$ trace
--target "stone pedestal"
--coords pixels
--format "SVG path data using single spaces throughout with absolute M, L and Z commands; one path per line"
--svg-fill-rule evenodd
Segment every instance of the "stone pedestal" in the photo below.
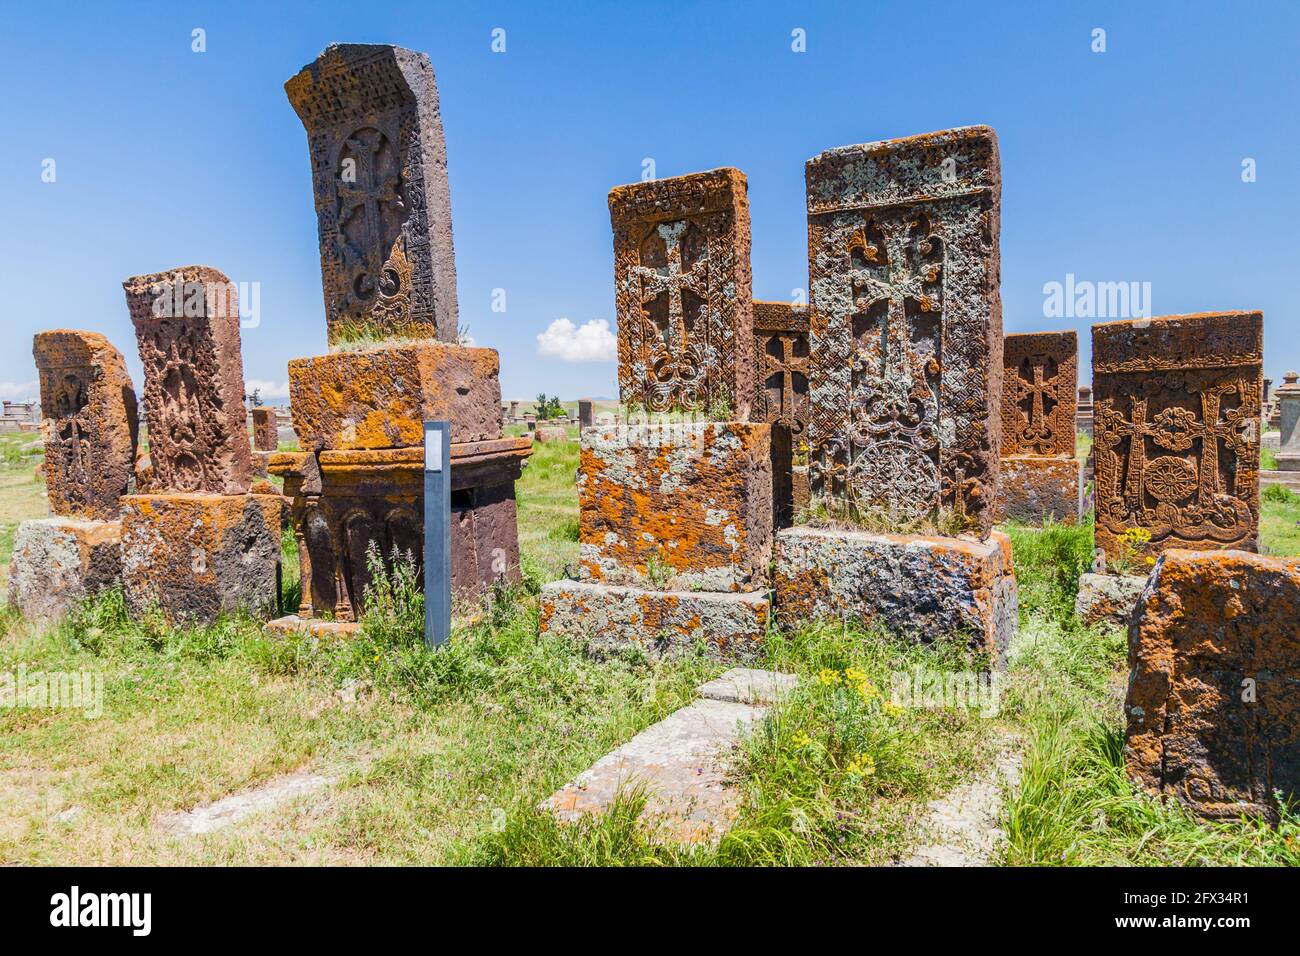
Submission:
M 367 553 L 373 543 L 387 560 L 396 551 L 407 554 L 422 568 L 424 523 L 423 484 L 424 448 L 277 454 L 272 460 L 271 471 L 285 479 L 285 494 L 291 498 L 303 586 L 298 618 L 311 621 L 323 616 L 346 622 L 359 618 L 370 577 Z M 459 598 L 471 598 L 496 581 L 516 582 L 520 579 L 514 485 L 532 448 L 529 438 L 502 438 L 483 442 L 458 442 L 451 444 L 452 503 L 452 589 Z
M 1083 489 L 1083 463 L 1077 459 L 1050 458 L 1027 455 L 1002 458 L 997 504 L 998 522 L 1010 520 L 1037 525 L 1051 519 L 1058 522 L 1075 524 L 1082 513 Z
M 221 495 L 179 493 L 128 496 L 122 499 L 122 575 L 126 604 L 136 614 L 156 607 L 176 623 L 211 623 L 222 613 L 242 608 L 256 615 L 274 611 L 278 608 L 282 517 L 282 498 L 271 495 Z
M 1147 582 L 1147 576 L 1104 573 L 1088 573 L 1081 576 L 1075 606 L 1076 614 L 1085 625 L 1104 623 L 1120 626 L 1126 626 Z
M 1130 626 L 1125 761 L 1130 779 L 1153 795 L 1175 800 L 1200 817 L 1226 819 L 1257 815 L 1276 823 L 1280 805 L 1300 797 L 1300 644 L 1295 623 L 1300 619 L 1300 558 L 1268 558 L 1242 551 L 1198 552 L 1170 550 L 1157 563 Z
M 78 603 L 108 588 L 120 579 L 122 564 L 122 523 L 114 521 L 54 517 L 23 522 L 17 530 L 9 573 L 8 600 L 28 619 L 51 619 L 62 615 Z
M 775 551 L 775 604 L 778 624 L 790 630 L 817 618 L 853 621 L 917 642 L 958 639 L 987 654 L 991 662 L 1001 663 L 1016 626 L 1018 599 L 1009 538 L 996 531 L 986 540 L 932 536 L 881 534 L 860 531 L 798 527 L 777 532 Z

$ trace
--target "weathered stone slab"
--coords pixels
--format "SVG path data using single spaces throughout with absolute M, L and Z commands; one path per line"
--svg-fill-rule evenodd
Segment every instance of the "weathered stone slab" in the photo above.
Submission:
M 579 400 L 579 424 L 580 428 L 591 427 L 594 423 L 594 404 L 592 400 L 586 399 Z M 514 417 L 512 409 L 512 418 Z
M 750 230 L 746 179 L 738 169 L 722 169 L 616 187 L 608 196 L 614 236 L 620 399 L 626 404 L 639 404 L 658 412 L 683 409 L 704 411 L 719 419 L 748 420 L 752 397 L 753 368 L 748 356 L 752 341 Z
M 730 422 L 597 427 L 583 431 L 579 480 L 581 574 L 584 579 L 659 589 L 729 591 L 754 589 L 766 581 L 774 518 L 772 479 L 772 427 L 767 425 Z
M 390 45 L 334 44 L 285 84 L 286 94 L 308 133 L 329 344 L 389 337 L 432 338 L 455 343 L 458 333 L 458 311 L 446 150 L 434 73 L 426 55 Z
M 784 302 L 754 301 L 753 308 L 755 386 L 755 401 L 751 416 L 755 420 L 789 428 L 796 443 L 803 440 L 810 414 L 809 387 L 810 356 L 808 335 L 809 327 L 807 307 Z
M 1121 557 L 1130 546 L 1140 555 L 1155 555 L 1168 548 L 1256 550 L 1259 523 L 1260 399 L 1262 384 L 1262 314 L 1258 312 L 1190 314 L 1093 326 L 1095 417 L 1096 542 L 1110 557 Z M 1126 543 L 1121 537 L 1131 527 L 1151 532 L 1147 544 Z
M 840 499 L 861 510 L 882 513 L 901 524 L 937 516 L 941 510 L 963 515 L 983 534 L 992 527 L 998 468 L 1003 337 L 999 288 L 999 227 L 1000 171 L 996 135 L 989 127 L 971 127 L 829 150 L 806 163 L 810 286 L 811 489 L 813 496 Z
M 253 429 L 253 447 L 256 451 L 269 452 L 276 452 L 279 446 L 278 431 L 274 409 L 260 407 L 252 409 Z
M 1004 341 L 1002 409 L 1002 458 L 1027 455 L 1069 457 L 1075 456 L 1077 396 L 1077 334 L 1073 331 L 1008 334 Z
M 1105 623 L 1126 627 L 1147 582 L 1147 575 L 1138 575 L 1099 573 L 1086 573 L 1081 576 L 1075 606 L 1076 614 L 1085 625 Z
M 1125 761 L 1131 779 L 1160 798 L 1174 800 L 1207 819 L 1258 815 L 1276 823 L 1280 805 L 1300 796 L 1300 558 L 1268 558 L 1242 551 L 1193 552 L 1171 549 L 1157 563 L 1130 624 Z
M 138 413 L 135 391 L 121 353 L 99 333 L 68 330 L 40 331 L 34 338 L 33 353 L 40 380 L 45 482 L 53 515 L 102 520 L 115 520 L 120 512 L 120 498 L 131 489 L 138 434 Z
M 1082 512 L 1083 492 L 1083 462 L 1074 458 L 1056 458 L 1023 455 L 1002 458 L 996 514 L 998 522 L 1012 520 L 1030 524 L 1041 524 L 1050 519 L 1063 523 L 1076 524 Z
M 63 517 L 23 521 L 17 529 L 8 580 L 8 600 L 28 619 L 49 619 L 61 616 L 76 604 L 105 590 L 120 579 L 122 564 L 121 548 L 122 526 L 119 521 L 87 520 Z
M 1279 432 L 1277 438 L 1277 452 L 1276 457 L 1279 472 L 1300 472 L 1300 376 L 1294 371 L 1288 371 L 1284 376 L 1284 384 L 1278 388 L 1276 393 L 1277 401 Z
M 774 598 L 779 624 L 792 629 L 815 619 L 850 620 L 925 644 L 938 639 L 961 639 L 987 654 L 992 662 L 1001 662 L 1016 626 L 1018 599 L 1009 538 L 997 531 L 984 541 L 956 538 L 877 534 L 867 532 L 798 527 L 776 533 Z
M 699 686 L 697 690 L 701 698 L 755 705 L 772 705 L 797 687 L 798 679 L 796 675 L 761 669 L 736 667 L 727 671 L 720 677 Z
M 281 549 L 282 498 L 270 495 L 223 495 L 163 494 L 126 496 L 123 500 L 122 539 L 124 596 L 133 614 L 155 607 L 175 622 L 212 622 L 221 613 L 243 608 L 253 613 L 275 612 L 279 603 L 279 573 Z
M 356 450 L 423 446 L 423 421 L 450 420 L 453 442 L 470 442 L 500 438 L 501 426 L 497 410 L 500 404 L 499 361 L 496 350 L 428 342 L 383 348 L 356 350 L 294 360 L 288 366 L 294 427 L 303 449 Z
M 251 485 L 251 451 L 246 424 L 237 288 L 218 270 L 205 266 L 184 266 L 162 273 L 130 277 L 123 284 L 144 370 L 144 398 L 149 430 L 149 449 L 155 486 L 169 491 L 226 494 L 245 494 Z
M 548 426 L 539 425 L 534 431 L 533 438 L 537 443 L 556 442 L 564 442 L 568 440 L 568 436 L 567 429 L 563 426 L 558 425 Z
M 734 592 L 656 591 L 594 583 L 563 580 L 544 585 L 540 598 L 539 631 L 585 640 L 593 653 L 611 653 L 627 647 L 640 645 L 651 657 L 688 653 L 702 644 L 709 656 L 722 661 L 750 661 L 758 658 L 766 632 L 770 608 L 766 592 Z

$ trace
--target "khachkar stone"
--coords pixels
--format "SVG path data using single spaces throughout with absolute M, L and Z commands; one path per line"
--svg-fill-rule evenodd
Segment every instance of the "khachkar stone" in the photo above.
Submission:
M 752 364 L 747 358 L 752 332 L 750 233 L 746 178 L 738 169 L 722 169 L 616 187 L 608 197 L 614 236 L 620 396 L 623 404 L 643 406 L 650 411 L 698 410 L 719 418 L 747 421 L 752 400 Z
M 251 453 L 245 413 L 237 289 L 221 271 L 198 264 L 131 278 L 123 283 L 144 369 L 144 398 L 149 436 L 149 448 L 155 486 L 177 492 L 247 494 L 251 481 Z
M 423 338 L 457 341 L 458 316 L 446 150 L 433 71 L 426 55 L 391 45 L 334 44 L 284 84 L 287 95 L 308 133 L 329 340 L 332 345 L 354 339 Z
M 1081 515 L 1083 482 L 1082 463 L 1076 457 L 1077 334 L 1072 331 L 1007 335 L 1004 343 L 1002 409 L 1002 454 L 996 514 L 999 521 L 1011 519 L 1034 524 L 1050 519 L 1072 523 Z
M 581 399 L 579 402 L 579 422 L 580 428 L 584 428 L 591 427 L 594 423 L 594 404 L 592 400 L 588 399 Z
M 1263 318 L 1260 312 L 1189 314 L 1093 326 L 1095 421 L 1096 540 L 1109 557 L 1149 556 L 1170 548 L 1256 550 L 1259 519 L 1260 411 Z
M 138 425 L 136 395 L 122 355 L 100 333 L 54 329 L 35 335 L 33 351 L 40 382 L 45 461 L 44 471 L 51 512 L 55 515 L 96 520 L 116 520 L 120 515 L 120 499 L 129 492 L 135 461 Z
M 808 506 L 807 429 L 809 414 L 809 372 L 808 315 L 806 307 L 784 302 L 754 301 L 754 333 L 755 402 L 751 417 L 786 430 L 790 435 L 791 463 L 777 463 L 773 479 L 779 498 L 791 504 L 778 515 L 778 523 L 785 527 Z
M 1300 650 L 1295 625 L 1300 615 L 1300 559 L 1270 558 L 1240 551 L 1190 551 L 1174 549 L 1164 553 L 1153 570 L 1130 623 L 1125 760 L 1129 778 L 1153 795 L 1178 802 L 1201 817 L 1236 820 L 1245 814 L 1277 822 L 1283 807 L 1300 796 Z
M 279 447 L 278 430 L 273 409 L 260 407 L 252 409 L 253 429 L 253 446 L 257 451 L 266 452 L 275 452 Z

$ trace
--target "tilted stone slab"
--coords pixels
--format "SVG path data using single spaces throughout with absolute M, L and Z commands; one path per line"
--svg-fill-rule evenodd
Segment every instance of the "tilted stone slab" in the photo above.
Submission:
M 1034 456 L 1017 456 L 1002 458 L 996 513 L 998 522 L 1009 520 L 1038 525 L 1050 520 L 1070 524 L 1077 523 L 1082 512 L 1083 498 L 1083 462 L 1074 458 L 1054 458 Z
M 1104 623 L 1119 626 L 1127 626 L 1147 581 L 1147 575 L 1112 574 L 1108 573 L 1086 573 L 1081 576 L 1075 604 L 1076 614 L 1085 625 Z
M 9 573 L 8 601 L 30 619 L 51 619 L 62 615 L 78 603 L 100 593 L 120 580 L 122 564 L 121 544 L 122 526 L 120 522 L 54 517 L 22 522 L 17 529 Z
M 815 619 L 849 620 L 907 639 L 926 643 L 946 639 L 962 640 L 1000 664 L 1015 630 L 1019 602 L 1008 537 L 996 531 L 986 540 L 900 535 L 800 527 L 782 530 L 776 535 L 774 597 L 777 619 L 783 628 L 795 628 Z
M 1195 552 L 1171 549 L 1156 564 L 1130 625 L 1125 758 L 1129 778 L 1152 794 L 1177 801 L 1201 817 L 1224 819 L 1257 815 L 1276 823 L 1281 805 L 1300 796 L 1300 558 L 1268 558 L 1242 551 Z

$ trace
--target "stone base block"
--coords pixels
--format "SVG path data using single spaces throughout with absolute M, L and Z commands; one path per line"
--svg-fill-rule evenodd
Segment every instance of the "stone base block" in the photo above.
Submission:
M 766 584 L 775 514 L 772 461 L 774 428 L 766 424 L 727 422 L 592 427 L 583 431 L 579 480 L 581 578 L 585 580 L 664 590 L 748 591 Z
M 702 644 L 710 656 L 718 660 L 741 662 L 757 659 L 767 629 L 770 605 L 767 593 L 652 591 L 629 587 L 563 580 L 546 584 L 541 592 L 539 630 L 585 640 L 590 651 L 607 654 L 631 645 L 639 645 L 654 657 L 684 653 Z
M 1201 817 L 1225 819 L 1246 815 L 1278 821 L 1280 804 L 1300 798 L 1300 599 L 1300 558 L 1269 558 L 1242 551 L 1195 552 L 1170 549 L 1158 560 L 1130 625 L 1125 760 L 1130 779 L 1156 797 L 1176 800 Z
M 862 531 L 797 527 L 780 531 L 776 536 L 774 601 L 778 623 L 789 629 L 814 619 L 852 620 L 869 627 L 877 627 L 906 639 L 925 642 L 956 637 L 987 654 L 991 662 L 1001 663 L 1017 623 L 1018 599 L 1009 538 L 996 531 L 986 540 L 930 536 L 881 534 Z
M 1000 522 L 1011 520 L 1039 526 L 1050 518 L 1058 522 L 1075 524 L 1082 513 L 1083 495 L 1083 464 L 1080 460 L 1029 456 L 1012 456 L 1002 458 L 997 500 L 996 520 Z
M 278 608 L 281 547 L 281 497 L 265 495 L 156 494 L 123 497 L 122 541 L 124 594 L 129 608 L 137 614 L 155 606 L 173 621 L 206 623 L 215 620 L 221 613 L 243 608 L 253 613 L 273 612 Z
M 264 631 L 271 635 L 280 637 L 297 636 L 306 636 L 322 638 L 341 637 L 352 638 L 359 633 L 361 625 L 354 622 L 349 622 L 303 618 L 295 614 L 277 618 L 268 622 L 264 627 Z
M 423 421 L 427 420 L 451 421 L 451 441 L 461 443 L 496 439 L 501 436 L 499 362 L 496 350 L 432 342 L 420 342 L 390 347 L 339 352 L 289 362 L 291 402 L 294 425 L 303 450 L 361 450 L 423 446 Z
M 120 580 L 122 565 L 122 524 L 118 521 L 84 520 L 54 517 L 23 522 L 17 529 L 8 582 L 8 601 L 30 619 L 51 619 L 62 615 L 79 602 L 104 590 Z
M 1105 623 L 1121 626 L 1126 626 L 1148 580 L 1146 576 L 1097 573 L 1088 573 L 1081 576 L 1076 601 L 1076 614 L 1085 625 Z

